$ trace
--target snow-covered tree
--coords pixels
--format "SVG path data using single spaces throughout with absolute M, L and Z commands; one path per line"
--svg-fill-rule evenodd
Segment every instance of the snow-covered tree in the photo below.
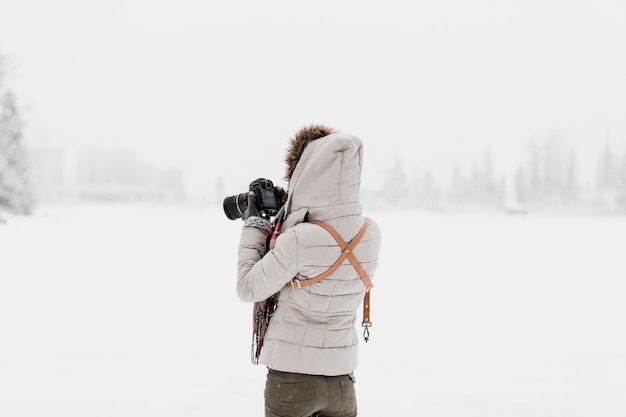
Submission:
M 553 131 L 541 142 L 534 139 L 529 142 L 526 147 L 526 154 L 527 158 L 525 164 L 517 169 L 515 181 L 516 193 L 522 202 L 536 208 L 557 207 L 571 206 L 578 202 L 580 192 L 578 159 L 575 149 L 571 147 L 564 133 L 559 131 Z
M 28 167 L 26 159 L 26 153 L 23 146 L 23 127 L 14 93 L 0 84 L 0 207 L 22 214 L 29 214 L 33 207 L 33 197 L 28 179 Z

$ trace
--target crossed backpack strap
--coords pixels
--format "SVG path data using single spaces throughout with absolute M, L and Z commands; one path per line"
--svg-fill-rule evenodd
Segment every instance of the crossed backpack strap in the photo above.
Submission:
M 353 253 L 353 250 L 364 235 L 367 227 L 367 219 L 365 219 L 363 225 L 351 242 L 347 244 L 335 229 L 323 222 L 317 221 L 310 221 L 309 223 L 315 224 L 320 226 L 330 233 L 337 242 L 342 251 L 342 253 L 329 269 L 323 273 L 313 278 L 302 280 L 295 278 L 288 284 L 294 288 L 299 288 L 317 283 L 326 278 L 330 275 L 342 264 L 345 259 L 349 260 L 366 286 L 366 291 L 363 303 L 363 318 L 362 325 L 364 328 L 364 338 L 366 342 L 369 340 L 369 328 L 372 324 L 370 320 L 370 291 L 373 285 L 366 272 L 358 260 Z

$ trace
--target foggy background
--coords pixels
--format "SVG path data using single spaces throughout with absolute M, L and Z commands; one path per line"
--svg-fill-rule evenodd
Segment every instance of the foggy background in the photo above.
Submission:
M 623 253 L 626 219 L 626 3 L 619 1 L 405 1 L 229 2 L 152 0 L 69 1 L 0 0 L 0 416 L 261 416 L 265 368 L 249 366 L 250 308 L 235 297 L 236 249 L 242 222 L 226 220 L 221 207 L 223 197 L 246 191 L 250 181 L 262 175 L 285 187 L 283 158 L 289 139 L 302 127 L 317 122 L 361 137 L 365 152 L 362 192 L 365 214 L 379 222 L 384 240 L 372 298 L 372 341 L 360 345 L 357 392 L 361 416 L 396 415 L 510 417 L 621 417 L 626 415 L 626 289 Z
M 624 177 L 626 130 L 626 59 L 623 53 L 626 36 L 626 6 L 620 1 L 566 1 L 320 2 L 305 4 L 289 2 L 218 4 L 199 1 L 0 1 L 0 40 L 4 83 L 15 93 L 24 125 L 24 142 L 34 162 L 32 177 L 43 201 L 85 194 L 96 199 L 104 181 L 109 189 L 101 198 L 118 198 L 110 188 L 144 188 L 135 192 L 170 200 L 184 197 L 214 202 L 226 195 L 244 191 L 251 180 L 261 175 L 282 182 L 284 152 L 289 138 L 302 126 L 320 122 L 361 137 L 365 143 L 364 196 L 378 193 L 410 196 L 403 204 L 451 209 L 461 200 L 472 199 L 525 200 L 526 205 L 545 206 L 545 194 L 570 193 L 581 206 L 615 211 L 615 196 L 601 196 L 588 188 L 601 185 L 601 177 Z M 607 149 L 619 172 L 603 173 Z

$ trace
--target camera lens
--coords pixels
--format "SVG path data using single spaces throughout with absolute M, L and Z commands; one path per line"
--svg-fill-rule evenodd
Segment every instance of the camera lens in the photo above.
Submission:
M 247 208 L 248 202 L 248 193 L 242 193 L 237 195 L 226 197 L 223 202 L 223 206 L 226 217 L 231 220 L 235 220 L 241 217 Z

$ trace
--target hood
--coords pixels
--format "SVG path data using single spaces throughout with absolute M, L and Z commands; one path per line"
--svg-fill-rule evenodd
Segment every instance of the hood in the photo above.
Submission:
M 325 137 L 336 132 L 332 128 L 322 125 L 310 125 L 299 130 L 294 137 L 290 140 L 289 147 L 286 154 L 285 161 L 286 164 L 285 179 L 289 182 L 298 163 L 304 151 L 309 143 L 320 138 Z
M 363 149 L 361 140 L 354 135 L 343 133 L 332 133 L 306 143 L 289 178 L 288 195 L 286 206 L 287 224 L 294 224 L 302 221 L 307 212 L 310 220 L 317 220 L 324 221 L 343 216 L 361 214 L 362 210 L 359 195 L 362 165 Z

